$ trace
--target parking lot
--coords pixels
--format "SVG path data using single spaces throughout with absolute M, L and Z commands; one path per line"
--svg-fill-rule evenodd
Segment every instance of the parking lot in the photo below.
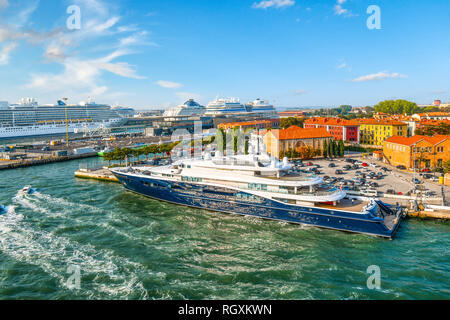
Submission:
M 380 198 L 383 194 L 400 195 L 406 196 L 414 194 L 414 190 L 419 188 L 422 190 L 421 194 L 426 196 L 426 198 L 443 198 L 442 190 L 444 190 L 446 201 L 450 200 L 450 187 L 443 186 L 438 183 L 425 178 L 416 172 L 416 177 L 420 182 L 419 187 L 413 183 L 413 174 L 408 172 L 402 171 L 378 161 L 371 159 L 365 159 L 355 156 L 350 159 L 358 161 L 355 165 L 342 159 L 329 160 L 323 159 L 316 159 L 309 161 L 303 161 L 303 166 L 298 166 L 296 170 L 301 170 L 307 172 L 317 168 L 319 175 L 324 178 L 325 182 L 338 187 L 342 185 L 345 190 L 364 193 L 368 196 L 374 196 L 377 194 Z M 389 198 L 382 198 L 385 202 L 394 203 L 397 201 L 405 203 L 405 201 Z

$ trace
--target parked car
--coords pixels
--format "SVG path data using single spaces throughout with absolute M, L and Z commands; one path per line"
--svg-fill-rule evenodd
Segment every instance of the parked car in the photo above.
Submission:
M 406 167 L 402 165 L 400 165 L 396 167 L 397 169 L 402 170 L 406 170 Z
M 380 169 L 385 172 L 389 172 L 392 170 L 387 169 L 389 168 L 383 167 Z
M 424 173 L 422 177 L 425 179 L 430 179 L 434 176 L 431 174 L 425 173 L 425 175 Z
M 379 187 L 378 183 L 374 182 L 371 182 L 369 185 L 374 188 L 378 188 Z
M 353 168 L 349 165 L 346 165 L 342 168 L 347 171 L 348 171 L 352 169 Z
M 345 173 L 341 170 L 339 169 L 335 171 L 335 174 L 343 174 Z
M 396 193 L 396 191 L 392 189 L 388 189 L 386 192 L 386 194 L 388 194 L 395 195 Z
M 369 167 L 369 164 L 365 163 L 360 164 L 364 167 Z
M 416 178 L 412 178 L 412 182 L 415 184 L 421 184 L 421 181 L 420 180 Z
M 378 168 L 379 166 L 375 163 L 371 163 L 370 166 L 374 168 Z
M 307 165 L 308 166 L 313 166 L 313 163 L 312 162 L 308 162 Z
M 359 165 L 355 164 L 353 164 L 352 168 L 356 170 L 359 169 Z
M 432 171 L 428 168 L 425 168 L 420 171 L 422 172 L 426 172 L 427 173 Z
M 436 177 L 434 176 L 430 178 L 430 181 L 437 182 L 439 182 L 439 177 Z
M 336 164 L 335 163 L 331 163 L 327 166 L 330 168 L 332 168 L 336 167 Z

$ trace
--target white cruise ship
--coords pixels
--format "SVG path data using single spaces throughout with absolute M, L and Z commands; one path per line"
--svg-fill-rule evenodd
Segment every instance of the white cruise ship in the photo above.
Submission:
M 183 104 L 171 109 L 167 110 L 164 114 L 164 116 L 168 117 L 177 116 L 191 116 L 202 115 L 205 113 L 206 109 L 192 99 L 190 99 Z
M 116 111 L 112 110 L 110 106 L 96 103 L 91 101 L 74 105 L 67 105 L 63 101 L 59 101 L 56 105 L 40 105 L 33 99 L 27 98 L 16 104 L 10 105 L 6 102 L 0 102 L 0 139 L 5 138 L 10 138 L 34 136 L 62 134 L 66 133 L 66 110 L 67 112 L 67 126 L 70 134 L 78 130 L 87 128 L 94 129 L 102 126 L 107 127 L 112 127 L 121 125 L 125 119 Z
M 254 101 L 247 104 L 246 105 L 247 112 L 257 114 L 261 114 L 266 117 L 274 117 L 276 113 L 274 106 L 267 101 L 259 99 L 254 100 Z
M 216 98 L 216 100 L 209 103 L 206 109 L 205 115 L 210 116 L 224 115 L 239 114 L 243 114 L 248 113 L 244 105 L 240 103 L 240 100 L 235 98 L 227 99 L 222 99 Z

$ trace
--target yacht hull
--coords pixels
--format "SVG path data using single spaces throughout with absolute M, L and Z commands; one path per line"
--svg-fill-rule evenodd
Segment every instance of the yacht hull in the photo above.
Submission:
M 330 229 L 375 236 L 392 239 L 397 230 L 402 218 L 400 214 L 394 217 L 394 223 L 388 228 L 382 219 L 369 214 L 364 214 L 347 211 L 292 205 L 266 198 L 257 197 L 258 200 L 250 199 L 252 195 L 244 192 L 217 186 L 210 186 L 184 182 L 162 180 L 158 179 L 137 177 L 113 171 L 113 173 L 127 190 L 158 200 L 195 208 L 218 212 L 256 217 L 266 219 Z M 247 199 L 236 198 L 237 193 Z

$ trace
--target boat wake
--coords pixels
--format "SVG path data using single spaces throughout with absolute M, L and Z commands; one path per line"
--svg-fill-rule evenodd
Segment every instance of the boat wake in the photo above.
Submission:
M 72 289 L 68 280 L 71 275 L 67 269 L 74 266 L 80 269 L 81 279 L 81 289 L 75 293 L 88 298 L 120 298 L 143 299 L 147 298 L 147 293 L 142 282 L 138 279 L 140 274 L 148 274 L 148 270 L 142 265 L 138 263 L 117 255 L 111 249 L 99 249 L 89 244 L 81 244 L 68 238 L 40 229 L 35 222 L 28 222 L 23 215 L 17 213 L 21 205 L 38 213 L 45 213 L 49 212 L 48 208 L 43 208 L 37 203 L 30 199 L 31 195 L 23 195 L 19 192 L 14 199 L 15 205 L 9 206 L 6 214 L 0 216 L 0 251 L 18 261 L 39 267 L 52 277 L 58 280 L 59 285 L 67 289 Z
M 43 214 L 48 218 L 63 219 L 64 224 L 66 224 L 81 226 L 88 224 L 92 224 L 92 215 L 101 215 L 103 222 L 99 222 L 102 227 L 130 240 L 138 241 L 143 240 L 134 236 L 132 232 L 128 232 L 114 226 L 115 225 L 123 224 L 122 220 L 115 217 L 113 212 L 109 211 L 90 205 L 72 202 L 62 198 L 55 197 L 36 191 L 32 194 L 24 194 L 19 192 L 14 199 L 14 201 L 22 206 L 35 212 Z

